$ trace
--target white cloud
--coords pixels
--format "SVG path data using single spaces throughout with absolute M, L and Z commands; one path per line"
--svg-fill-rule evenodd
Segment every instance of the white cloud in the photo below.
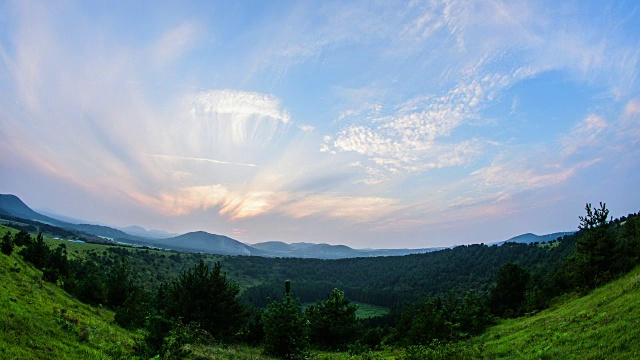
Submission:
M 623 118 L 626 119 L 640 115 L 640 99 L 633 99 L 626 104 L 624 109 Z
M 346 126 L 334 135 L 325 138 L 320 151 L 325 152 L 352 152 L 365 156 L 369 162 L 363 166 L 370 178 L 366 183 L 378 183 L 392 174 L 403 172 L 418 172 L 430 169 L 458 166 L 467 163 L 480 154 L 483 141 L 476 139 L 451 139 L 452 132 L 466 121 L 474 119 L 484 104 L 494 98 L 496 93 L 509 86 L 514 82 L 532 75 L 529 70 L 520 68 L 505 74 L 482 72 L 482 63 L 468 69 L 471 80 L 459 84 L 440 96 L 417 96 L 397 105 L 393 114 L 365 119 L 368 125 L 354 125 Z M 354 111 L 351 115 L 358 115 L 360 111 Z
M 582 121 L 574 126 L 572 130 L 567 134 L 563 136 L 562 141 L 564 148 L 563 155 L 568 156 L 574 154 L 582 149 L 597 146 L 600 144 L 600 140 L 598 136 L 608 128 L 609 124 L 600 116 L 594 114 L 590 114 Z
M 311 125 L 305 124 L 298 124 L 297 127 L 301 130 L 306 133 L 312 133 L 315 129 L 315 127 Z
M 238 163 L 223 161 L 214 159 L 204 158 L 185 157 L 179 156 L 167 155 L 155 154 L 151 154 L 150 156 L 162 159 L 177 160 L 183 160 L 201 162 L 207 162 L 216 164 L 229 165 L 243 166 L 252 167 L 258 167 L 254 164 Z
M 200 30 L 198 25 L 194 22 L 186 22 L 166 32 L 152 45 L 151 50 L 150 58 L 159 64 L 163 66 L 174 61 L 183 55 L 196 44 Z
M 230 220 L 240 220 L 262 216 L 268 214 L 279 213 L 295 219 L 317 216 L 323 218 L 330 218 L 344 221 L 364 223 L 377 220 L 399 209 L 398 199 L 375 197 L 341 196 L 337 194 L 312 194 L 266 191 L 233 191 L 220 184 L 215 185 L 187 187 L 171 193 L 166 192 L 154 197 L 137 193 L 132 195 L 137 200 L 152 208 L 160 210 L 172 216 L 180 216 L 189 214 L 195 211 L 204 211 L 214 208 L 218 214 Z
M 212 90 L 197 94 L 192 97 L 192 109 L 191 111 L 193 115 L 218 114 L 228 114 L 237 117 L 244 117 L 253 116 L 273 118 L 287 124 L 290 120 L 290 116 L 288 112 L 280 109 L 280 101 L 276 96 L 253 92 L 248 92 L 233 90 Z

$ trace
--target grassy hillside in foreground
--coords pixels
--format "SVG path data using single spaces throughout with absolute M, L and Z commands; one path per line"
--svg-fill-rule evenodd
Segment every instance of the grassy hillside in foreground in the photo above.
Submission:
M 640 355 L 640 266 L 622 278 L 596 289 L 584 297 L 572 299 L 559 303 L 555 306 L 536 315 L 517 319 L 507 320 L 487 330 L 483 335 L 471 340 L 470 343 L 480 347 L 484 358 L 495 359 L 512 358 L 529 359 L 630 359 Z
M 104 309 L 91 307 L 81 303 L 55 285 L 41 280 L 43 274 L 26 263 L 14 252 L 10 257 L 0 253 L 0 359 L 102 359 L 115 358 L 130 359 L 133 352 L 134 342 L 138 336 L 113 324 L 113 312 Z

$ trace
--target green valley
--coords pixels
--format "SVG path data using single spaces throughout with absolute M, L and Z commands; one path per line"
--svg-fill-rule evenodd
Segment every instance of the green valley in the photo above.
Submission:
M 499 245 L 471 245 L 407 256 L 327 260 L 183 253 L 140 247 L 65 241 L 51 225 L 41 226 L 45 234 L 24 232 L 25 224 L 38 227 L 35 222 L 0 224 L 2 293 L 2 358 L 136 358 L 247 359 L 276 358 L 319 359 L 574 358 L 626 358 L 640 350 L 638 327 L 640 319 L 640 217 L 635 214 L 609 221 L 606 207 L 598 208 L 587 207 L 587 216 L 580 217 L 580 231 L 546 243 L 506 243 Z

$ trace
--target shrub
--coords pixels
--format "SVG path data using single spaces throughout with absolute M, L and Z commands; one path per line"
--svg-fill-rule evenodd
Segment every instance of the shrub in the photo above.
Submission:
M 305 311 L 305 316 L 309 323 L 311 342 L 321 348 L 332 350 L 344 349 L 346 345 L 350 343 L 358 337 L 360 330 L 356 315 L 357 306 L 350 303 L 345 297 L 343 292 L 335 288 L 327 299 L 310 306 Z
M 308 346 L 308 327 L 302 313 L 299 300 L 294 298 L 289 290 L 289 284 L 287 281 L 285 296 L 281 302 L 271 301 L 262 317 L 265 335 L 264 349 L 267 354 L 284 358 L 293 359 L 302 358 Z
M 184 323 L 199 322 L 203 329 L 218 339 L 228 340 L 238 332 L 248 316 L 248 311 L 238 298 L 239 287 L 227 280 L 226 275 L 221 273 L 220 263 L 216 263 L 211 271 L 202 259 L 194 268 L 183 272 L 178 279 L 168 284 L 162 284 L 158 292 L 158 310 L 168 318 L 176 320 L 181 318 Z
M 12 239 L 11 234 L 12 233 L 8 232 L 3 236 L 0 246 L 0 250 L 5 254 L 10 256 L 14 249 L 14 243 Z

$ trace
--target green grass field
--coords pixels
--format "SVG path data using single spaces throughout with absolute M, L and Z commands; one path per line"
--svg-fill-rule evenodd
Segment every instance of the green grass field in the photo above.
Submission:
M 582 297 L 575 294 L 556 300 L 551 308 L 534 315 L 502 321 L 479 336 L 456 344 L 443 345 L 434 350 L 426 348 L 391 349 L 354 356 L 345 353 L 311 352 L 310 359 L 453 359 L 463 358 L 504 359 L 634 359 L 640 354 L 640 266 L 625 276 Z M 111 311 L 82 304 L 54 285 L 41 280 L 42 274 L 14 253 L 10 257 L 0 253 L 0 359 L 87 359 L 132 358 L 136 340 L 140 340 L 140 334 L 127 331 L 115 325 Z M 245 346 L 199 346 L 193 348 L 193 359 L 264 359 L 260 348 Z M 381 315 L 388 312 L 387 308 L 357 302 L 360 318 Z M 75 251 L 104 250 L 104 245 L 65 242 L 71 254 Z M 14 230 L 0 225 L 0 235 Z M 55 244 L 59 240 L 47 239 Z
M 504 321 L 488 330 L 485 334 L 470 341 L 470 344 L 481 347 L 483 356 L 492 359 L 631 359 L 640 357 L 640 266 L 622 278 L 595 290 L 583 297 L 575 297 L 559 302 L 551 308 L 529 317 Z
M 356 302 L 354 300 L 353 304 L 358 305 L 358 308 L 356 312 L 356 316 L 361 319 L 387 315 L 390 311 L 389 307 L 385 307 L 366 303 Z
M 81 303 L 55 285 L 43 281 L 41 272 L 24 262 L 15 252 L 10 257 L 0 253 L 0 330 L 0 359 L 99 359 L 118 358 L 127 359 L 132 358 L 134 344 L 139 335 L 124 330 L 113 323 L 113 312 L 100 308 L 95 308 Z M 4 229 L 0 229 L 0 233 L 4 234 Z
M 378 316 L 383 316 L 389 313 L 390 309 L 386 307 L 377 305 L 359 302 L 352 301 L 351 304 L 354 304 L 358 306 L 356 313 L 356 317 L 360 319 L 370 318 Z M 315 304 L 315 302 L 306 302 L 301 304 L 301 307 L 304 309 L 309 306 Z

